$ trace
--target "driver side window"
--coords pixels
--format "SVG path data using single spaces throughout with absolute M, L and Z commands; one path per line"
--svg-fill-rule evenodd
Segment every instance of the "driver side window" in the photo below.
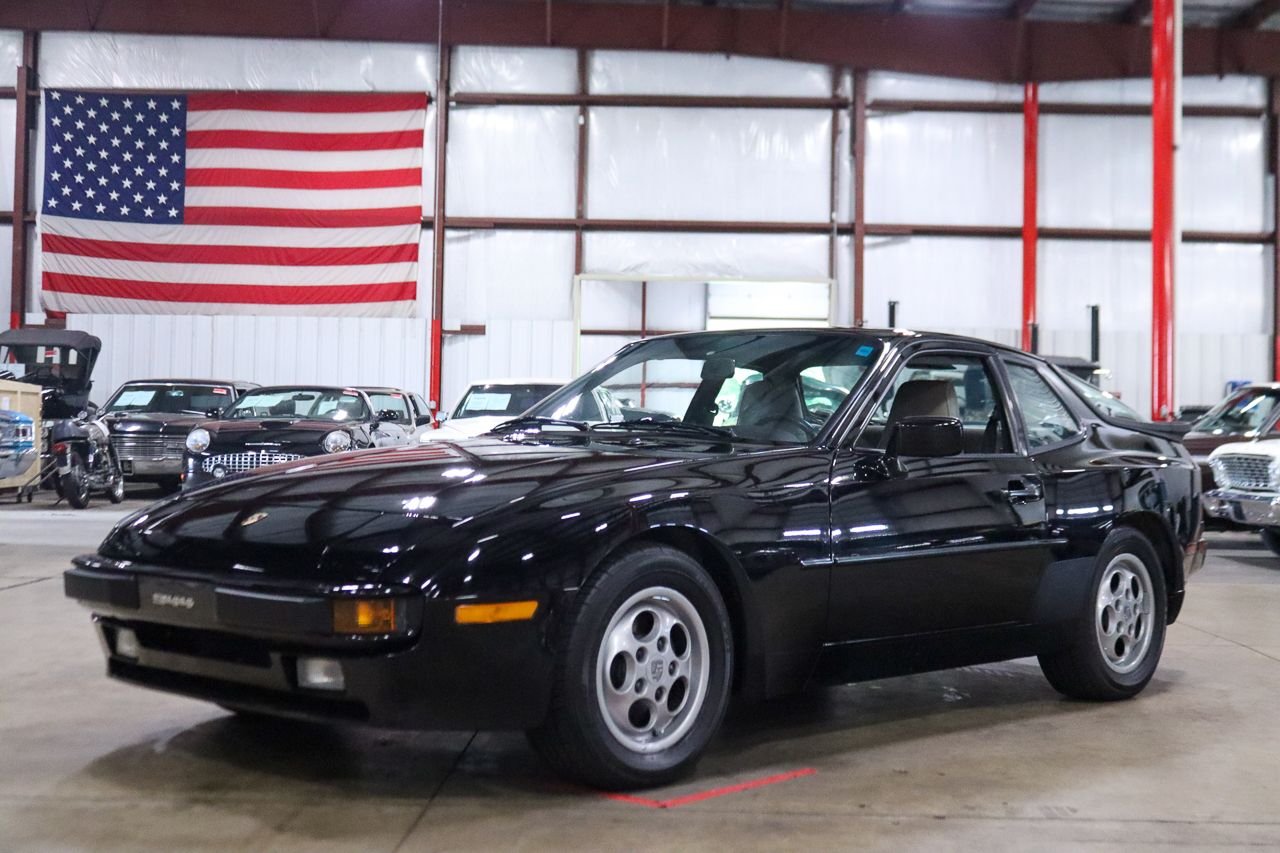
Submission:
M 986 359 L 976 356 L 925 353 L 913 357 L 902 367 L 878 405 L 856 443 L 858 447 L 883 449 L 887 446 L 893 426 L 906 417 L 947 417 L 959 419 L 964 430 L 964 454 L 1012 453 L 1012 444 L 1005 411 Z

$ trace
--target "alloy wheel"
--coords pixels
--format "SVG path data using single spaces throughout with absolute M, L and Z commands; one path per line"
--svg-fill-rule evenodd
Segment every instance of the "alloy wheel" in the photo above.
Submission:
M 1106 665 L 1116 673 L 1126 674 L 1137 668 L 1143 661 L 1151 644 L 1153 633 L 1154 593 L 1151 579 L 1145 564 L 1133 554 L 1123 553 L 1114 557 L 1103 572 L 1097 592 L 1095 611 L 1095 633 Z

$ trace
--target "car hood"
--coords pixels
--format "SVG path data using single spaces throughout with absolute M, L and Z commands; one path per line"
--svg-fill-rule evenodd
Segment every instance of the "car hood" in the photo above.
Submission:
M 258 443 L 274 446 L 283 446 L 296 444 L 317 445 L 324 435 L 336 430 L 359 426 L 363 422 L 338 422 L 330 420 L 318 420 L 279 418 L 224 420 L 201 424 L 211 435 L 210 449 L 241 446 L 247 443 Z
M 1215 459 L 1224 455 L 1235 454 L 1244 454 L 1252 456 L 1265 456 L 1274 459 L 1280 459 L 1280 440 L 1273 440 L 1249 441 L 1240 441 L 1223 443 L 1216 447 L 1209 456 L 1210 459 Z
M 112 434 L 132 435 L 175 434 L 185 435 L 189 430 L 210 420 L 207 416 L 184 413 L 122 413 L 115 415 L 107 415 L 103 419 Z
M 476 437 L 488 432 L 500 424 L 512 420 L 515 416 L 506 415 L 502 416 L 493 416 L 451 419 L 441 424 L 438 429 L 429 431 L 423 434 L 423 442 L 444 439 L 454 439 Z
M 606 485 L 623 476 L 732 452 L 724 447 L 716 454 L 590 445 L 566 446 L 485 438 L 462 441 L 439 441 L 417 446 L 359 451 L 276 465 L 252 476 L 230 480 L 190 492 L 153 507 L 119 525 L 102 545 L 102 556 L 201 573 L 230 574 L 248 580 L 287 580 L 325 585 L 374 582 L 410 554 L 419 563 L 444 563 L 469 545 L 488 522 L 497 521 L 505 531 L 520 527 L 521 516 L 550 511 L 561 517 L 597 510 Z

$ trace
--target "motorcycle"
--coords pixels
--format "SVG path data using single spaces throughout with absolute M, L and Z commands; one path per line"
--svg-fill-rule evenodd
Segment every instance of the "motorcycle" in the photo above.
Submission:
M 80 418 L 55 422 L 51 437 L 51 449 L 56 473 L 54 484 L 55 492 L 73 507 L 79 509 L 87 507 L 93 493 L 105 493 L 111 503 L 120 503 L 125 498 L 125 480 L 116 452 L 110 443 L 107 425 L 99 418 L 93 418 L 83 412 Z

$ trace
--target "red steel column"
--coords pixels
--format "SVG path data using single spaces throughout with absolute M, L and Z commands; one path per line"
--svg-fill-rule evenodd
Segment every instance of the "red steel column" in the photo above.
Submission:
M 1023 220 L 1022 225 L 1022 312 L 1021 347 L 1027 351 L 1032 351 L 1037 312 L 1038 166 L 1038 124 L 1039 108 L 1037 83 L 1029 82 L 1024 85 L 1023 115 L 1024 127 Z
M 1175 89 L 1178 70 L 1175 66 L 1175 0 L 1154 0 L 1152 7 L 1153 159 L 1152 256 L 1152 418 L 1165 421 L 1172 416 L 1174 369 L 1174 350 L 1175 194 Z

